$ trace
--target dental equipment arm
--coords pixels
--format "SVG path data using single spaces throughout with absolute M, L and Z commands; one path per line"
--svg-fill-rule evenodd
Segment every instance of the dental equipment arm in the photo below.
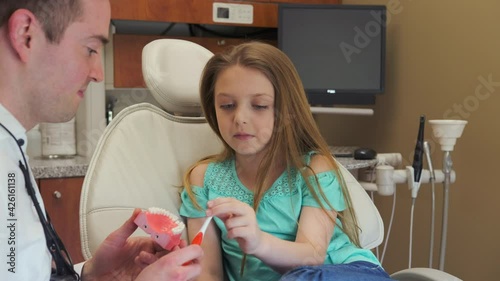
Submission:
M 434 241 L 435 225 L 435 176 L 432 161 L 430 154 L 430 146 L 429 144 L 426 140 L 424 143 L 424 151 L 429 169 L 430 173 L 431 191 L 431 225 L 430 234 L 429 257 L 429 268 L 433 268 Z
M 410 217 L 410 222 L 409 253 L 409 257 L 408 259 L 409 263 L 408 268 L 412 268 L 412 252 L 413 230 L 414 209 L 415 207 L 416 199 L 421 183 L 421 177 L 423 165 L 423 138 L 425 122 L 425 116 L 421 114 L 420 119 L 420 123 L 414 155 L 414 158 L 412 166 L 414 174 L 413 175 L 413 185 L 411 188 L 411 195 L 412 199 Z
M 420 119 L 420 123 L 419 128 L 416 145 L 415 149 L 413 162 L 412 166 L 414 171 L 413 179 L 414 185 L 411 189 L 412 197 L 414 199 L 416 198 L 420 187 L 420 183 L 423 166 L 423 154 L 424 150 L 423 145 L 423 139 L 425 123 L 425 116 L 421 114 Z

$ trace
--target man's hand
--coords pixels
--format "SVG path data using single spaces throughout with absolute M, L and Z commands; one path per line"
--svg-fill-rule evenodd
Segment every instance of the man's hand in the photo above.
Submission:
M 137 226 L 134 222 L 136 216 L 140 213 L 140 209 L 136 209 L 132 215 L 123 225 L 108 236 L 99 247 L 93 257 L 85 263 L 82 274 L 82 281 L 117 280 L 134 280 L 138 281 L 147 280 L 188 280 L 193 278 L 201 272 L 201 267 L 199 264 L 199 259 L 202 255 L 202 251 L 200 247 L 196 246 L 191 246 L 168 253 L 152 240 L 148 237 L 137 237 L 131 238 L 130 235 L 136 230 Z M 181 265 L 189 261 L 194 261 L 188 266 Z

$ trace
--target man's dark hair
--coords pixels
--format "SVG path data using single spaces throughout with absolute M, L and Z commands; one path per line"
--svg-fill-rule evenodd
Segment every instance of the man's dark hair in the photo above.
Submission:
M 70 24 L 78 19 L 82 14 L 81 0 L 0 0 L 0 27 L 4 26 L 15 11 L 19 9 L 26 9 L 32 12 L 40 23 L 49 42 L 55 43 L 59 43 L 66 29 Z

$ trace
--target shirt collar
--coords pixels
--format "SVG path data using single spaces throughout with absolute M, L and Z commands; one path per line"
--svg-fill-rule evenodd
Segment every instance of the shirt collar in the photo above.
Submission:
M 21 148 L 25 149 L 27 141 L 26 130 L 18 120 L 0 103 L 0 121 L 6 128 L 10 130 L 13 135 L 18 139 L 22 139 L 25 141 Z M 12 138 L 8 132 L 4 129 L 0 127 L 0 140 L 6 138 Z

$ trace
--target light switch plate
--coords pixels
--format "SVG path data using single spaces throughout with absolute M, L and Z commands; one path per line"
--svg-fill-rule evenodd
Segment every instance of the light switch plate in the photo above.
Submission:
M 216 22 L 226 23 L 247 24 L 253 24 L 253 5 L 245 4 L 223 3 L 213 2 L 213 21 Z

